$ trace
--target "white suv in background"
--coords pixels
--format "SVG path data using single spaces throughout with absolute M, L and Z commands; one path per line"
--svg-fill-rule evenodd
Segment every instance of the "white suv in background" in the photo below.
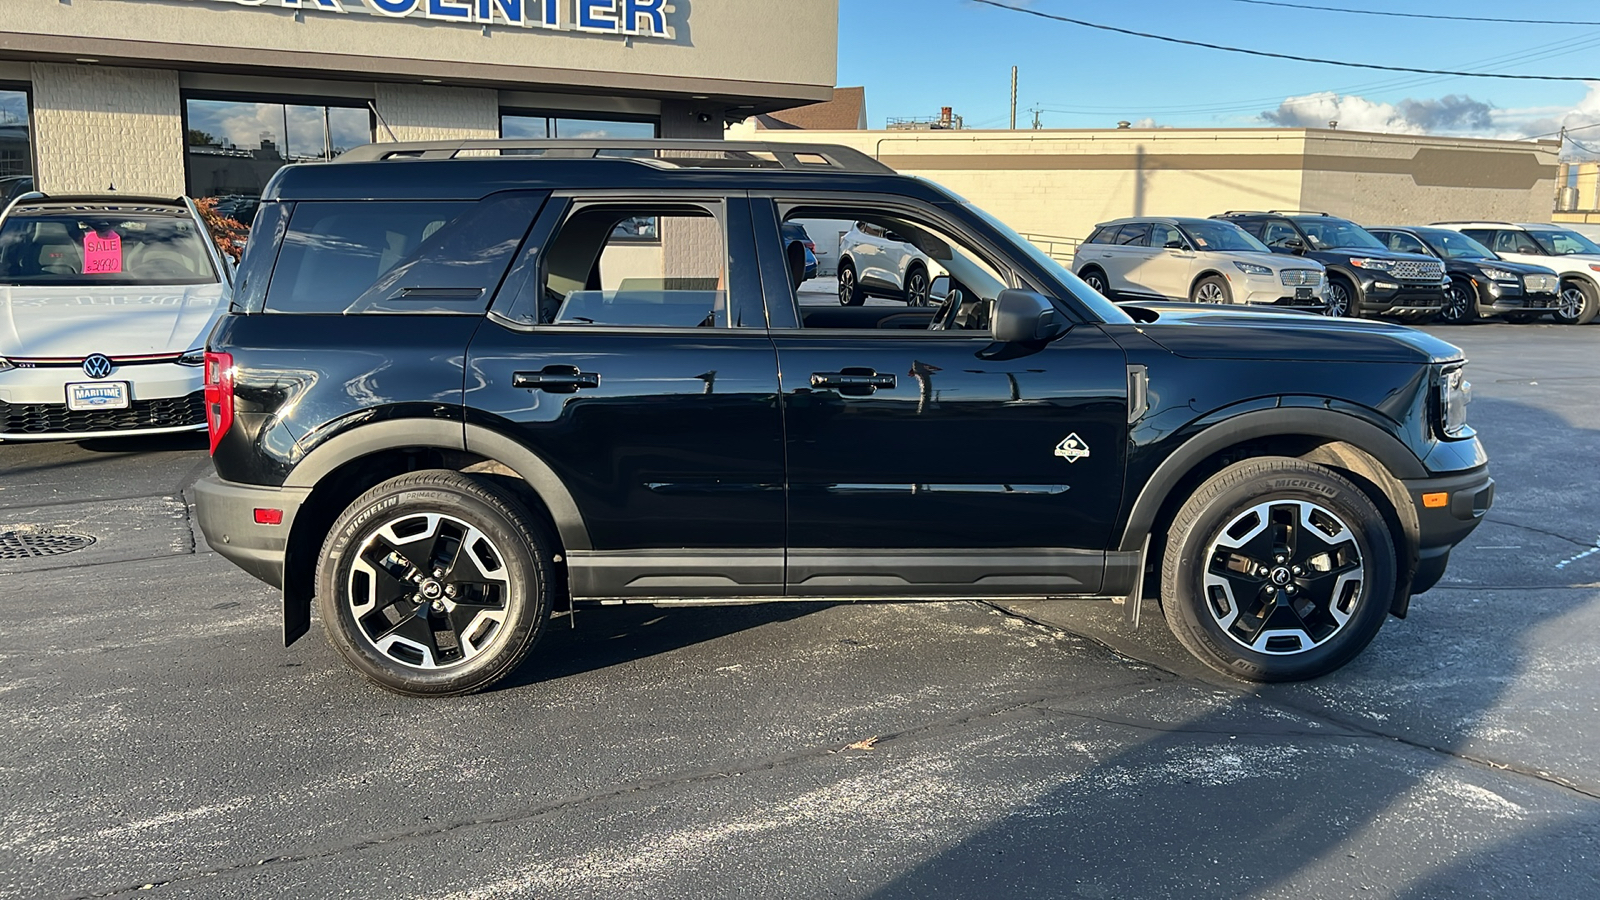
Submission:
M 1504 260 L 1551 268 L 1560 276 L 1559 304 L 1552 312 L 1552 318 L 1564 324 L 1588 324 L 1600 311 L 1600 246 L 1580 233 L 1557 224 L 1515 223 L 1486 221 L 1462 222 L 1433 223 L 1438 227 L 1461 232 L 1483 244 Z
M 870 296 L 904 301 L 910 306 L 926 306 L 930 303 L 932 280 L 947 272 L 902 235 L 875 224 L 858 221 L 840 237 L 837 270 L 840 303 L 845 306 L 860 306 Z
M 1103 295 L 1229 304 L 1271 305 L 1315 311 L 1323 310 L 1324 267 L 1314 260 L 1275 254 L 1257 239 L 1232 223 L 1213 219 L 1166 217 L 1133 217 L 1102 223 L 1077 249 L 1071 270 Z

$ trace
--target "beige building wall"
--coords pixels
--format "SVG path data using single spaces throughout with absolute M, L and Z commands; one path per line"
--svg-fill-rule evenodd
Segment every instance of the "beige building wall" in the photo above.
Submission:
M 778 141 L 832 143 L 854 147 L 900 171 L 934 180 L 995 214 L 1021 233 L 1081 240 L 1101 221 L 1131 215 L 1207 216 L 1240 209 L 1317 209 L 1372 223 L 1412 223 L 1488 215 L 1527 221 L 1548 219 L 1556 174 L 1556 144 L 1377 135 L 1302 129 L 1035 131 L 758 131 L 736 127 L 729 137 Z
M 37 188 L 49 193 L 104 192 L 113 184 L 118 192 L 174 197 L 184 194 L 183 137 L 178 75 L 174 71 L 36 63 L 31 68 Z
M 492 139 L 499 136 L 499 93 L 493 90 L 436 86 L 378 83 L 374 85 L 376 107 L 383 120 L 377 127 L 379 141 L 389 139 L 385 123 L 399 141 Z

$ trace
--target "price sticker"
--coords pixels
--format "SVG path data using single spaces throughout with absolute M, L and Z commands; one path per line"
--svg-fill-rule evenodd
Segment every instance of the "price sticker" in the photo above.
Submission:
M 103 236 L 92 231 L 84 236 L 82 274 L 120 274 L 122 270 L 122 243 L 120 235 L 113 232 Z

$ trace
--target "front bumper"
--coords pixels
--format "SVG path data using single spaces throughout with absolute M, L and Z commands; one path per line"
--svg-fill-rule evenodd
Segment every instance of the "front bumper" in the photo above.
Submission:
M 1403 482 L 1417 513 L 1419 528 L 1419 558 L 1411 589 L 1412 593 L 1422 593 L 1436 585 L 1446 568 L 1450 551 L 1468 536 L 1480 523 L 1493 502 L 1495 485 L 1485 465 L 1468 471 Z M 1443 503 L 1437 502 L 1442 495 Z
M 295 518 L 310 492 L 310 488 L 288 488 L 248 485 L 225 481 L 212 474 L 194 485 L 196 517 L 201 530 L 212 549 L 250 574 L 275 587 L 283 587 L 285 554 L 289 535 Z M 282 511 L 281 525 L 259 524 L 256 519 L 257 509 Z
M 109 436 L 135 436 L 204 430 L 203 375 L 201 368 L 165 362 L 152 364 L 120 365 L 103 382 L 127 382 L 130 405 L 124 409 L 68 410 L 66 403 L 68 384 L 94 382 L 76 366 L 21 367 L 0 372 L 0 441 L 85 439 Z
M 1269 276 L 1249 275 L 1237 278 L 1230 277 L 1233 283 L 1236 302 L 1251 305 L 1271 305 L 1297 309 L 1320 310 L 1326 307 L 1321 284 L 1309 289 L 1309 296 L 1300 297 L 1295 287 L 1282 285 L 1278 274 Z
M 1361 296 L 1360 303 L 1362 312 L 1383 315 L 1418 316 L 1437 313 L 1442 309 L 1445 297 L 1444 287 L 1441 283 L 1421 284 L 1400 282 L 1364 275 L 1360 283 Z

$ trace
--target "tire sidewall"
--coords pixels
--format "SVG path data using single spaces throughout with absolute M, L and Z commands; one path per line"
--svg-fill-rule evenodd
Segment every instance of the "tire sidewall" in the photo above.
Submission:
M 1584 301 L 1577 317 L 1569 317 L 1563 314 L 1558 307 L 1551 315 L 1554 320 L 1562 324 L 1579 325 L 1587 324 L 1593 320 L 1600 311 L 1600 293 L 1592 283 L 1580 277 L 1563 282 L 1559 288 L 1563 293 L 1571 286 L 1575 286 L 1583 296 Z
M 1228 674 L 1254 681 L 1288 681 L 1312 678 L 1336 670 L 1362 651 L 1376 634 L 1388 614 L 1396 585 L 1394 548 L 1386 524 L 1371 500 L 1356 486 L 1322 467 L 1287 459 L 1291 465 L 1269 473 L 1250 470 L 1248 462 L 1228 468 L 1201 487 L 1180 512 L 1164 563 L 1163 609 L 1181 641 L 1209 665 Z M 1288 656 L 1259 653 L 1244 646 L 1226 634 L 1205 607 L 1204 573 L 1210 544 L 1233 518 L 1252 506 L 1272 500 L 1302 500 L 1316 503 L 1336 513 L 1353 532 L 1366 569 L 1357 609 L 1339 633 L 1314 649 Z
M 912 264 L 908 269 L 904 285 L 905 297 L 908 306 L 914 306 L 923 307 L 929 304 L 931 285 L 926 268 L 919 264 Z M 921 295 L 913 294 L 912 287 L 915 276 L 921 273 L 923 289 Z
M 466 693 L 484 688 L 516 668 L 541 633 L 549 612 L 547 550 L 531 545 L 517 521 L 518 511 L 485 500 L 469 492 L 439 485 L 406 484 L 406 475 L 376 487 L 356 500 L 334 524 L 325 542 L 317 570 L 317 603 L 329 642 L 360 674 L 386 689 L 409 695 L 444 695 Z M 509 581 L 505 620 L 492 648 L 466 664 L 439 671 L 418 669 L 387 659 L 358 634 L 358 628 L 347 600 L 348 583 L 356 549 L 382 524 L 411 515 L 432 512 L 459 518 L 481 531 L 501 552 Z
M 840 284 L 839 297 L 842 306 L 860 306 L 864 299 L 858 276 L 853 264 L 847 261 L 840 265 L 838 272 L 838 277 Z M 849 284 L 846 288 L 847 273 Z
M 1205 303 L 1209 305 L 1227 305 L 1232 303 L 1231 290 L 1225 279 L 1216 275 L 1210 275 L 1198 280 L 1191 292 L 1190 302 Z M 1216 284 L 1221 291 L 1221 299 L 1215 302 L 1202 300 L 1199 296 L 1201 289 L 1208 284 Z
M 1439 313 L 1440 320 L 1450 324 L 1469 324 L 1477 318 L 1477 298 L 1475 289 L 1467 282 L 1460 278 L 1452 278 L 1451 287 L 1447 292 L 1445 305 Z M 1458 294 L 1462 301 L 1460 315 L 1450 316 L 1449 311 L 1456 308 Z
M 1339 287 L 1345 295 L 1345 307 L 1341 310 L 1335 311 L 1330 303 L 1327 315 L 1331 317 L 1359 318 L 1359 301 L 1353 284 L 1343 277 L 1335 275 L 1328 277 L 1328 288 Z

